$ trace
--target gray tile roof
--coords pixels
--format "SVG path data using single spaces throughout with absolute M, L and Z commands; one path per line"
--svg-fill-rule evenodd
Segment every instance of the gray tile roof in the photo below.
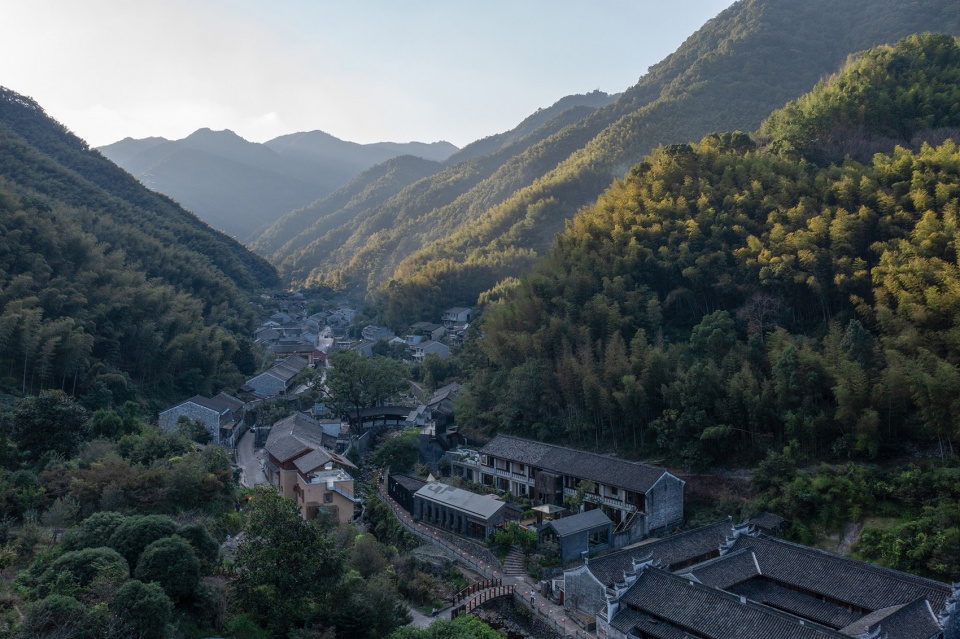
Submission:
M 320 425 L 308 416 L 302 413 L 296 413 L 275 423 L 271 429 L 265 445 L 266 451 L 281 463 L 285 462 L 303 452 L 322 448 L 322 439 L 323 431 Z
M 654 560 L 660 562 L 663 568 L 671 569 L 675 566 L 685 564 L 693 560 L 718 555 L 720 547 L 733 533 L 732 524 L 728 521 L 723 521 L 604 555 L 590 559 L 587 567 L 597 580 L 608 587 L 623 580 L 625 571 L 632 571 L 634 557 L 640 560 L 652 555 Z
M 415 493 L 428 483 L 427 482 L 411 476 L 402 474 L 394 474 L 392 473 L 388 476 L 400 485 L 412 493 Z
M 620 599 L 620 604 L 656 619 L 658 625 L 667 625 L 676 630 L 688 629 L 698 637 L 713 639 L 847 639 L 845 635 L 833 630 L 753 602 L 747 599 L 715 589 L 658 569 L 648 568 L 641 573 L 635 583 Z M 661 633 L 654 636 L 663 637 L 683 637 L 681 635 Z
M 699 639 L 675 626 L 663 623 L 647 614 L 628 608 L 618 613 L 610 625 L 626 635 L 635 629 L 657 639 Z
M 334 461 L 332 456 L 322 449 L 315 449 L 307 454 L 295 459 L 293 463 L 299 472 L 305 475 L 311 471 L 321 467 L 328 463 Z
M 772 513 L 764 512 L 750 520 L 749 523 L 759 529 L 766 531 L 773 531 L 780 527 L 786 520 L 784 518 Z
M 926 600 L 918 600 L 911 603 L 895 606 L 877 611 L 860 619 L 840 631 L 850 637 L 858 637 L 867 632 L 872 632 L 878 629 L 892 639 L 932 639 L 938 636 L 941 628 L 936 616 Z
M 212 400 L 201 395 L 196 395 L 182 403 L 193 403 L 209 410 L 216 411 L 219 415 L 222 411 L 218 404 Z
M 298 373 L 308 366 L 308 360 L 295 355 L 286 358 L 276 364 L 268 371 L 281 379 L 288 381 Z
M 745 596 L 753 601 L 776 608 L 836 629 L 843 627 L 862 617 L 861 613 L 849 610 L 841 605 L 824 601 L 819 598 L 777 585 L 760 578 L 744 582 L 727 589 L 732 593 Z
M 299 455 L 312 451 L 320 451 L 339 466 L 346 468 L 357 468 L 349 459 L 335 453 L 323 450 L 323 426 L 314 419 L 304 413 L 295 413 L 278 421 L 270 430 L 265 447 L 270 454 L 281 464 Z
M 552 472 L 619 487 L 638 493 L 646 493 L 667 471 L 663 469 L 645 464 L 505 435 L 498 435 L 481 449 L 481 453 L 515 461 Z
M 461 387 L 459 383 L 454 382 L 438 389 L 428 401 L 426 406 L 431 407 L 437 405 L 448 399 L 453 399 L 458 393 Z
M 473 493 L 440 483 L 428 483 L 416 492 L 415 496 L 441 504 L 446 505 L 484 520 L 488 520 L 499 512 L 507 504 L 488 495 L 481 495 Z
M 844 602 L 868 611 L 873 611 L 926 598 L 937 613 L 942 610 L 952 590 L 946 584 L 822 551 L 782 540 L 761 535 L 757 537 L 739 536 L 729 551 L 751 548 L 758 560 L 762 574 L 769 579 L 821 596 Z
M 548 527 L 552 528 L 560 538 L 594 529 L 603 526 L 608 526 L 612 524 L 611 520 L 598 508 L 558 519 L 553 520 L 545 524 Z
M 210 405 L 215 407 L 221 413 L 229 409 L 236 412 L 244 408 L 245 404 L 243 401 L 221 392 L 209 400 Z
M 686 577 L 691 577 L 705 585 L 722 589 L 727 589 L 736 584 L 752 579 L 760 574 L 759 566 L 751 549 L 742 549 L 696 565 L 680 573 Z

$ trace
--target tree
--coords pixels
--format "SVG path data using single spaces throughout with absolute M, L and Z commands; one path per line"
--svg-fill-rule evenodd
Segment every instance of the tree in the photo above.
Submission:
M 46 452 L 53 452 L 69 458 L 75 455 L 81 444 L 87 437 L 89 433 L 87 410 L 61 391 L 41 391 L 39 396 L 26 397 L 17 401 L 12 412 L 10 429 L 12 437 L 21 453 L 30 459 L 37 459 Z
M 418 436 L 415 431 L 407 431 L 397 437 L 390 438 L 378 448 L 374 456 L 374 462 L 377 467 L 388 467 L 394 472 L 402 472 L 409 471 L 419 459 L 419 445 Z
M 130 566 L 137 566 L 141 554 L 147 546 L 160 539 L 174 535 L 177 531 L 177 525 L 169 517 L 162 515 L 135 515 L 126 518 L 116 529 L 109 539 L 109 546 L 113 548 L 126 558 Z
M 452 620 L 437 620 L 426 629 L 419 629 L 409 626 L 398 629 L 389 635 L 388 639 L 503 639 L 503 635 L 473 615 L 462 615 Z
M 28 608 L 20 629 L 20 637 L 27 639 L 55 638 L 86 639 L 89 635 L 86 626 L 87 608 L 74 597 L 62 595 L 51 595 L 51 596 L 31 604 Z
M 350 415 L 360 424 L 362 409 L 379 405 L 403 389 L 406 370 L 402 363 L 385 357 L 365 358 L 354 351 L 340 351 L 330 356 L 326 385 L 330 399 L 340 412 Z
M 82 597 L 87 589 L 95 585 L 99 588 L 116 588 L 128 578 L 130 572 L 127 562 L 114 549 L 100 547 L 68 552 L 53 561 L 40 577 L 37 584 L 36 591 L 39 596 L 46 596 L 50 594 L 59 594 Z
M 107 543 L 115 531 L 124 522 L 124 516 L 115 512 L 102 511 L 93 514 L 78 525 L 66 531 L 62 541 L 62 547 L 68 551 L 101 546 Z
M 333 592 L 342 575 L 342 558 L 332 542 L 315 522 L 303 519 L 294 501 L 282 497 L 271 487 L 261 486 L 254 492 L 248 521 L 236 555 L 235 603 L 237 609 L 249 615 L 275 637 L 286 637 L 290 629 L 300 627 L 327 609 L 326 596 Z
M 219 545 L 209 532 L 206 527 L 199 523 L 192 523 L 181 527 L 177 532 L 177 535 L 189 542 L 204 567 L 209 567 L 215 565 L 219 556 Z
M 137 563 L 134 577 L 146 583 L 158 583 L 173 601 L 183 601 L 194 595 L 200 583 L 200 562 L 189 543 L 179 536 L 158 539 L 145 548 Z
M 564 501 L 568 509 L 573 513 L 579 512 L 587 494 L 592 494 L 596 487 L 594 482 L 587 480 L 582 480 L 577 483 L 574 495 L 565 495 Z
M 135 636 L 141 639 L 163 639 L 169 635 L 169 623 L 173 610 L 173 603 L 158 583 L 147 583 L 134 579 L 126 582 L 117 592 L 110 606 L 113 611 L 126 626 L 129 636 Z

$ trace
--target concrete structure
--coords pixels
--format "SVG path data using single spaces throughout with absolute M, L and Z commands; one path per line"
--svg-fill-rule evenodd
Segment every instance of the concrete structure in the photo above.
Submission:
M 349 523 L 355 517 L 355 505 L 361 503 L 354 495 L 354 479 L 341 468 L 335 466 L 332 460 L 323 460 L 319 450 L 294 460 L 297 471 L 294 497 L 304 519 L 313 519 L 325 511 L 333 515 L 341 523 Z
M 441 320 L 444 326 L 449 329 L 458 324 L 463 324 L 471 322 L 472 313 L 471 309 L 464 307 L 455 307 L 447 310 L 442 313 Z
M 345 471 L 357 471 L 356 466 L 341 455 L 323 448 L 324 432 L 322 425 L 303 413 L 297 413 L 274 423 L 265 445 L 267 456 L 265 466 L 268 482 L 279 490 L 282 496 L 296 500 L 304 516 L 315 517 L 320 506 L 337 513 L 339 521 L 350 521 L 353 517 L 353 504 L 360 502 L 354 498 L 353 480 Z
M 308 360 L 295 355 L 278 362 L 267 371 L 247 380 L 246 386 L 259 396 L 266 398 L 287 394 L 293 386 L 292 379 L 308 366 Z
M 613 536 L 613 526 L 609 518 L 598 508 L 566 517 L 550 520 L 537 530 L 540 544 L 551 540 L 559 545 L 561 561 L 565 564 L 580 559 L 586 554 L 590 555 L 611 547 Z
M 411 349 L 413 359 L 418 362 L 423 362 L 429 354 L 436 354 L 440 359 L 445 360 L 449 358 L 451 354 L 450 348 L 446 345 L 440 342 L 428 340 L 413 345 Z
M 491 495 L 480 495 L 440 483 L 427 483 L 414 494 L 414 517 L 430 524 L 457 534 L 476 539 L 484 540 L 493 534 L 495 528 L 509 521 L 519 521 L 520 511 Z
M 446 336 L 447 330 L 443 325 L 420 321 L 411 325 L 410 328 L 412 334 L 418 336 L 423 336 L 423 339 L 427 340 L 442 341 Z
M 565 497 L 576 495 L 580 482 L 592 482 L 593 490 L 584 494 L 583 509 L 601 508 L 615 526 L 614 547 L 622 547 L 648 536 L 668 531 L 682 524 L 684 482 L 664 469 L 640 463 L 504 435 L 499 435 L 475 454 L 465 452 L 451 457 L 452 474 L 517 495 L 529 497 L 533 503 L 563 505 Z
M 424 487 L 428 482 L 408 475 L 401 474 L 389 473 L 387 477 L 387 491 L 389 496 L 408 512 L 414 514 L 414 497 L 417 491 Z
M 382 340 L 389 340 L 395 337 L 395 332 L 386 327 L 373 325 L 367 325 L 362 329 L 361 333 L 363 339 L 372 342 L 376 342 Z
M 184 417 L 202 424 L 210 434 L 212 443 L 227 446 L 233 446 L 243 418 L 245 405 L 243 401 L 225 394 L 221 393 L 211 399 L 197 395 L 159 414 L 159 422 L 161 429 L 168 433 L 175 431 L 180 417 Z

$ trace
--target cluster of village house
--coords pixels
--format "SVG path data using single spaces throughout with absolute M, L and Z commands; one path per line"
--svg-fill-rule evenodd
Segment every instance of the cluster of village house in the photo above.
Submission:
M 726 521 L 658 538 L 654 537 L 682 524 L 684 482 L 664 469 L 500 434 L 477 451 L 457 450 L 450 455 L 454 475 L 532 499 L 539 523 L 531 525 L 542 541 L 549 538 L 558 543 L 565 568 L 549 588 L 572 616 L 580 619 L 602 639 L 842 639 L 946 639 L 945 627 L 959 622 L 957 587 L 785 541 L 778 536 L 784 520 L 768 513 L 739 525 Z M 469 537 L 484 538 L 503 522 L 520 517 L 518 512 L 503 501 L 404 475 L 387 478 L 390 495 L 416 517 L 435 526 Z M 583 480 L 593 489 L 583 494 L 582 511 L 562 517 L 562 496 L 573 495 Z
M 439 456 L 447 447 L 448 427 L 452 423 L 453 400 L 460 385 L 452 384 L 439 389 L 429 400 L 416 405 L 379 407 L 365 411 L 360 423 L 326 418 L 320 406 L 309 414 L 300 412 L 270 425 L 265 444 L 266 459 L 264 470 L 268 480 L 285 496 L 296 499 L 305 517 L 312 518 L 326 510 L 345 523 L 355 516 L 360 500 L 354 496 L 353 480 L 349 472 L 357 469 L 344 455 L 357 441 L 356 432 L 372 425 L 413 426 L 428 436 L 425 448 L 433 448 Z M 281 397 L 293 400 L 308 387 L 296 385 L 297 375 L 309 366 L 326 365 L 326 354 L 332 349 L 353 348 L 369 356 L 372 344 L 384 339 L 396 341 L 394 334 L 381 327 L 367 326 L 362 329 L 364 339 L 357 342 L 342 337 L 355 318 L 355 310 L 346 307 L 306 316 L 302 295 L 279 295 L 280 309 L 256 331 L 255 339 L 278 358 L 269 369 L 246 380 L 236 398 L 223 392 L 211 398 L 197 395 L 159 413 L 159 424 L 164 431 L 173 432 L 183 418 L 202 425 L 209 432 L 212 444 L 234 448 L 249 425 L 244 418 L 249 407 L 265 400 Z M 445 359 L 450 353 L 448 344 L 460 343 L 472 317 L 469 308 L 454 308 L 443 312 L 441 324 L 415 323 L 402 341 L 407 345 L 411 358 L 420 361 L 431 352 Z
M 449 308 L 440 315 L 440 324 L 422 321 L 411 325 L 404 335 L 400 336 L 385 326 L 369 325 L 362 327 L 359 338 L 347 338 L 347 329 L 353 324 L 356 314 L 355 310 L 345 307 L 306 316 L 297 314 L 296 300 L 290 300 L 257 329 L 254 339 L 279 358 L 294 355 L 300 356 L 311 364 L 324 362 L 329 351 L 342 350 L 354 350 L 371 357 L 373 347 L 378 341 L 403 345 L 412 361 L 422 362 L 432 352 L 442 359 L 450 358 L 452 348 L 463 344 L 472 316 L 472 310 L 464 307 Z
M 550 583 L 552 592 L 569 611 L 604 639 L 777 638 L 804 639 L 937 639 L 943 637 L 957 598 L 948 585 L 787 542 L 776 536 L 782 520 L 769 514 L 741 525 L 726 521 L 657 539 L 683 525 L 684 481 L 662 468 L 500 434 L 479 449 L 461 448 L 452 419 L 452 402 L 460 386 L 452 384 L 438 390 L 431 399 L 401 416 L 395 411 L 393 424 L 419 427 L 425 451 L 458 478 L 530 500 L 537 520 L 528 524 L 543 542 L 554 542 L 567 569 Z M 348 423 L 297 413 L 274 424 L 265 443 L 267 480 L 286 497 L 295 500 L 305 519 L 327 512 L 343 522 L 352 520 L 359 504 L 350 472 L 357 469 L 343 454 L 351 442 Z M 389 473 L 385 479 L 390 496 L 417 519 L 452 533 L 482 541 L 508 522 L 521 520 L 521 510 L 494 494 L 478 494 L 437 481 Z M 160 414 L 161 425 L 170 431 L 181 414 L 204 424 L 220 445 L 235 445 L 245 403 L 222 393 L 213 398 L 194 397 Z M 263 398 L 295 392 L 290 380 L 312 361 L 296 352 L 247 382 L 245 390 Z M 566 513 L 566 497 L 583 499 L 577 513 Z M 327 315 L 324 327 L 338 320 Z

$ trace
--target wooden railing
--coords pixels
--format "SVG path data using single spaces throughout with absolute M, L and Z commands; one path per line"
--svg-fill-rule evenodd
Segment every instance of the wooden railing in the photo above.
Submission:
M 451 608 L 451 619 L 454 619 L 463 614 L 467 614 L 486 603 L 502 597 L 513 597 L 514 593 L 514 585 L 499 585 L 500 579 L 496 580 L 498 585 L 475 591 L 472 597 L 465 604 Z

